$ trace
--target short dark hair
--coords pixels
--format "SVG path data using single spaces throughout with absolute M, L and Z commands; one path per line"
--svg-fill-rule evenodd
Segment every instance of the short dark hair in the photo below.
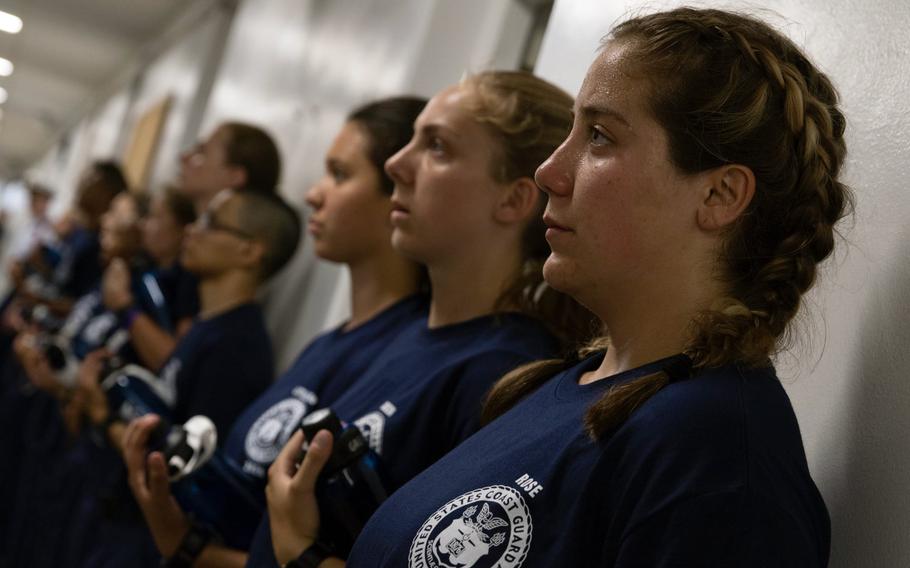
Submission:
M 299 244 L 301 232 L 301 223 L 299 213 L 277 194 L 266 194 L 254 192 L 235 192 L 234 197 L 238 198 L 238 223 L 244 231 L 264 244 L 265 250 L 260 268 L 260 277 L 263 282 L 282 269 L 293 256 Z
M 180 226 L 185 226 L 191 224 L 196 220 L 197 215 L 194 203 L 178 189 L 169 185 L 164 190 L 162 196 L 164 205 Z
M 220 126 L 227 131 L 228 139 L 225 148 L 226 162 L 233 166 L 243 168 L 246 174 L 246 181 L 241 190 L 272 194 L 276 193 L 280 177 L 282 164 L 279 150 L 273 138 L 263 128 L 240 122 L 226 122 Z
M 95 183 L 103 187 L 112 197 L 128 189 L 128 183 L 119 163 L 112 160 L 100 160 L 92 163 L 91 167 L 91 171 L 95 173 L 97 177 Z
M 408 143 L 413 136 L 415 121 L 427 103 L 427 99 L 411 96 L 399 96 L 375 101 L 355 109 L 348 117 L 348 122 L 355 122 L 365 130 L 368 138 L 368 157 L 380 175 L 381 190 L 390 195 L 394 190 L 394 181 L 385 173 L 384 166 L 386 161 Z

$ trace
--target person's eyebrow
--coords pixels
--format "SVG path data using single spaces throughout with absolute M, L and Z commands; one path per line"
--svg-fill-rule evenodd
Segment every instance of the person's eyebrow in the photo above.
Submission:
M 453 129 L 438 123 L 429 123 L 421 126 L 420 130 L 423 135 L 428 136 L 434 136 L 444 134 L 448 137 L 456 139 L 460 138 L 457 132 Z
M 632 128 L 630 124 L 621 113 L 607 106 L 589 105 L 583 105 L 579 112 L 585 117 L 589 119 L 601 116 L 607 116 L 612 118 L 628 128 Z

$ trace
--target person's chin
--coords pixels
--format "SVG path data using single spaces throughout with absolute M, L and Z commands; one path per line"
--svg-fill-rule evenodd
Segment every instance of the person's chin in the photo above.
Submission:
M 393 232 L 391 241 L 392 247 L 396 252 L 406 259 L 422 264 L 427 264 L 427 255 L 424 249 L 420 245 L 420 241 L 405 233 L 396 231 Z
M 410 248 L 411 240 L 412 240 L 406 231 L 398 227 L 394 227 L 391 234 L 391 243 L 394 249 L 403 255 Z
M 545 262 L 543 268 L 543 277 L 547 284 L 552 288 L 556 290 L 570 295 L 572 294 L 575 270 L 575 265 L 571 260 L 555 253 L 551 253 Z
M 325 261 L 337 263 L 345 263 L 346 258 L 335 250 L 324 241 L 320 240 L 314 240 L 314 252 L 316 256 Z

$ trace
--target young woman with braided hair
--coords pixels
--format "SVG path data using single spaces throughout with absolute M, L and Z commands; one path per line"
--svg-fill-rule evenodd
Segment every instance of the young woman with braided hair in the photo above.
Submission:
M 601 318 L 610 335 L 571 361 L 545 361 L 513 372 L 497 385 L 486 404 L 487 426 L 397 492 L 370 520 L 347 561 L 355 567 L 750 566 L 825 566 L 828 561 L 830 526 L 823 500 L 811 479 L 794 412 L 769 359 L 787 337 L 788 327 L 834 242 L 834 226 L 850 207 L 850 191 L 837 180 L 845 156 L 844 121 L 833 86 L 789 40 L 754 18 L 721 11 L 686 8 L 635 18 L 615 27 L 588 73 L 577 101 L 573 131 L 537 173 L 537 180 L 550 197 L 545 217 L 552 252 L 543 269 L 548 283 L 580 300 Z M 331 446 L 329 434 L 317 433 L 302 469 L 299 493 L 306 495 Z M 318 543 L 318 511 L 312 505 L 299 518 L 300 529 Z M 289 449 L 276 463 L 294 459 Z

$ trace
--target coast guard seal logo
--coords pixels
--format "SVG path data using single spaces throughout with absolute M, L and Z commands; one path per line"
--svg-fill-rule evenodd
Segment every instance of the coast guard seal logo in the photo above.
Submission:
M 408 568 L 519 568 L 523 563 L 530 547 L 532 532 L 531 516 L 522 495 L 516 490 L 507 486 L 495 485 L 468 492 L 448 502 L 430 516 L 417 533 L 410 547 Z
M 245 450 L 248 457 L 260 464 L 269 464 L 276 459 L 281 449 L 299 425 L 301 420 L 307 411 L 307 404 L 303 401 L 296 398 L 288 398 L 275 404 L 259 417 L 249 430 L 245 442 Z

